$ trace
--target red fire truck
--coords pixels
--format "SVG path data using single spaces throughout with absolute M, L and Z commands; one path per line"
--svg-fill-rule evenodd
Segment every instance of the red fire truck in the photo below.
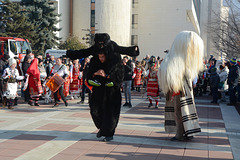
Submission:
M 12 58 L 17 57 L 21 60 L 26 54 L 26 50 L 29 49 L 31 53 L 32 51 L 32 50 L 28 40 L 26 39 L 19 38 L 13 37 L 0 37 L 0 58 L 2 58 L 4 54 L 10 54 L 8 55 Z

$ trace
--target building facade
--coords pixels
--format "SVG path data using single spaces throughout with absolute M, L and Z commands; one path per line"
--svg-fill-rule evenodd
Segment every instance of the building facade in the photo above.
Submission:
M 164 51 L 171 48 L 171 45 L 176 35 L 180 32 L 186 30 L 193 31 L 200 34 L 200 29 L 198 17 L 199 18 L 201 1 L 183 0 L 184 1 L 174 0 L 169 1 L 161 0 L 153 0 L 149 1 L 143 0 L 134 0 L 133 4 L 132 39 L 132 44 L 137 44 L 140 46 L 141 56 L 145 56 L 147 54 L 157 56 L 164 57 Z M 196 9 L 198 9 L 198 15 Z
M 163 57 L 164 55 L 164 50 L 169 49 L 176 35 L 183 30 L 190 30 L 200 34 L 200 28 L 201 6 L 202 0 L 186 0 L 182 1 L 176 0 L 167 1 L 163 0 L 153 0 L 149 1 L 143 0 L 126 0 L 122 1 L 116 0 L 71 0 L 73 4 L 72 13 L 73 11 L 72 34 L 78 36 L 83 43 L 87 42 L 81 39 L 90 33 L 108 33 L 112 40 L 116 41 L 120 45 L 128 46 L 133 45 L 139 45 L 141 53 L 140 58 L 144 58 L 146 54 Z
M 222 53 L 216 51 L 211 40 L 212 36 L 208 29 L 208 25 L 214 20 L 214 13 L 227 15 L 226 10 L 223 10 L 223 0 L 172 0 L 170 1 L 162 0 L 84 0 L 50 0 L 50 3 L 54 5 L 57 13 L 61 14 L 60 21 L 57 27 L 62 28 L 58 35 L 64 42 L 69 35 L 77 36 L 82 43 L 91 44 L 93 39 L 92 36 L 96 33 L 108 33 L 112 40 L 123 46 L 138 45 L 141 53 L 139 59 L 144 58 L 147 54 L 156 56 L 165 57 L 164 51 L 171 48 L 171 45 L 176 35 L 180 32 L 185 30 L 194 31 L 202 37 L 205 47 L 205 56 L 207 57 L 211 54 L 217 55 Z M 219 20 L 219 24 L 221 27 L 221 20 Z

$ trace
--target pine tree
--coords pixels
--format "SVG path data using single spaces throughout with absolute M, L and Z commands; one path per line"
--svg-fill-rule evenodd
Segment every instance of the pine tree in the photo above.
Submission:
M 28 13 L 29 18 L 37 27 L 36 31 L 38 34 L 36 45 L 32 47 L 39 53 L 44 53 L 45 50 L 51 48 L 58 46 L 58 42 L 61 38 L 57 37 L 56 32 L 62 30 L 58 28 L 57 29 L 56 24 L 61 20 L 57 19 L 61 16 L 59 14 L 55 13 L 55 8 L 51 5 L 49 4 L 49 0 L 22 0 L 22 2 L 26 9 Z
M 34 45 L 36 41 L 35 42 L 36 36 L 35 28 L 34 24 L 29 21 L 28 20 L 28 16 L 27 18 L 25 11 L 24 13 L 19 3 L 13 3 L 8 0 L 1 0 L 1 21 L 2 27 L 1 36 L 10 37 L 15 37 L 27 39 Z

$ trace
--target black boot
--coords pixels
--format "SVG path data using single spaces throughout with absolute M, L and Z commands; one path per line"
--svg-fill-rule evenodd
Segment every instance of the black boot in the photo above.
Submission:
M 109 142 L 107 141 L 113 140 L 113 136 L 109 137 L 106 137 L 102 140 L 105 142 Z
M 14 101 L 14 104 L 15 106 L 18 105 L 18 98 L 16 97 Z
M 102 137 L 102 135 L 100 131 L 101 130 L 99 130 L 96 136 L 98 138 Z
M 68 102 L 66 101 L 64 102 L 66 107 L 68 106 Z
M 151 103 L 148 105 L 148 109 L 149 108 L 154 105 Z
M 33 106 L 33 104 L 31 100 L 29 100 L 28 104 L 31 106 Z

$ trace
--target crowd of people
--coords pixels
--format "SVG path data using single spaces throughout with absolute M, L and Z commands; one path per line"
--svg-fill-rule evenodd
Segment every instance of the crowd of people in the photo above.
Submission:
M 205 69 L 201 72 L 199 74 L 197 78 L 196 83 L 194 90 L 195 97 L 196 96 L 202 96 L 203 94 L 207 94 L 212 95 L 213 99 L 210 103 L 216 104 L 219 102 L 228 102 L 226 97 L 227 94 L 229 98 L 229 103 L 226 104 L 229 105 L 236 105 L 237 102 L 240 102 L 240 81 L 239 77 L 240 69 L 240 61 L 238 61 L 234 58 L 233 58 L 229 60 L 223 59 L 217 60 L 212 54 L 208 61 L 205 61 L 204 66 Z M 209 93 L 206 92 L 209 91 Z
M 44 100 L 45 103 L 54 102 L 54 106 L 58 106 L 61 98 L 64 102 L 66 107 L 68 105 L 67 99 L 69 100 L 81 98 L 78 104 L 81 104 L 85 102 L 86 92 L 90 98 L 91 94 L 91 87 L 86 82 L 89 69 L 90 57 L 78 59 L 72 61 L 64 56 L 56 58 L 48 54 L 44 58 L 40 55 L 35 58 L 33 54 L 28 50 L 26 55 L 22 60 L 11 58 L 7 55 L 0 59 L 0 63 L 1 85 L 0 83 L 1 90 L 0 95 L 2 106 L 7 106 L 11 109 L 15 105 L 17 105 L 18 99 L 19 96 L 23 97 L 25 102 L 32 106 L 39 106 L 38 100 Z M 148 54 L 142 61 L 138 61 L 136 57 L 132 59 L 126 55 L 121 62 L 124 67 L 124 78 L 122 86 L 122 90 L 125 94 L 126 103 L 122 106 L 132 107 L 131 100 L 131 92 L 136 89 L 137 92 L 143 91 L 142 88 L 147 88 L 148 96 L 150 102 L 149 107 L 152 107 L 152 100 L 156 101 L 155 107 L 157 108 L 159 97 L 159 93 L 157 80 L 157 69 L 161 62 L 160 58 L 150 57 Z M 64 84 L 59 87 L 57 92 L 54 93 L 50 91 L 46 85 L 46 83 L 56 72 L 65 80 Z M 21 95 L 18 95 L 17 90 L 20 86 L 21 90 Z
M 61 99 L 63 100 L 66 106 L 68 106 L 67 97 L 69 94 L 71 99 L 76 99 L 81 97 L 80 103 L 84 103 L 86 90 L 90 96 L 91 92 L 90 91 L 83 82 L 86 78 L 86 74 L 89 66 L 89 58 L 86 58 L 80 62 L 77 60 L 71 61 L 64 56 L 56 58 L 48 54 L 47 53 L 46 59 L 38 55 L 35 59 L 33 54 L 28 50 L 26 56 L 21 60 L 9 57 L 9 55 L 4 55 L 4 57 L 0 59 L 0 72 L 1 76 L 0 83 L 1 90 L 0 94 L 1 102 L 4 107 L 6 106 L 10 109 L 12 109 L 14 105 L 17 105 L 18 99 L 19 96 L 24 97 L 24 101 L 33 106 L 39 106 L 38 99 L 46 101 L 44 103 L 49 103 L 54 101 L 54 107 L 58 106 Z M 59 85 L 56 92 L 51 91 L 46 84 L 55 74 L 56 72 L 64 80 L 63 85 Z M 21 95 L 18 95 L 17 89 L 21 87 Z
M 122 100 L 120 90 L 124 92 L 125 100 L 124 107 L 132 108 L 131 97 L 131 93 L 133 89 L 143 94 L 147 93 L 147 97 L 149 101 L 148 109 L 153 106 L 158 109 L 158 104 L 161 98 L 160 93 L 164 93 L 166 97 L 165 116 L 165 129 L 170 132 L 175 131 L 177 135 L 171 140 L 182 140 L 191 139 L 192 135 L 201 131 L 198 121 L 194 100 L 192 93 L 192 88 L 194 96 L 201 96 L 209 91 L 213 98 L 212 103 L 218 103 L 219 98 L 221 102 L 226 102 L 226 93 L 230 98 L 228 105 L 235 105 L 240 99 L 240 81 L 239 77 L 240 67 L 240 63 L 234 57 L 230 61 L 222 60 L 217 60 L 212 56 L 203 63 L 199 62 L 203 59 L 202 41 L 194 32 L 181 32 L 176 38 L 170 51 L 165 51 L 166 55 L 165 59 L 148 55 L 140 61 L 138 60 L 139 50 L 138 46 L 128 47 L 118 47 L 110 38 L 107 34 L 100 34 L 95 40 L 96 45 L 92 48 L 75 51 L 68 50 L 66 56 L 56 57 L 47 54 L 45 58 L 39 55 L 35 58 L 33 54 L 28 49 L 26 55 L 22 60 L 11 58 L 7 55 L 0 59 L 0 72 L 1 76 L 0 83 L 0 96 L 2 104 L 10 109 L 17 104 L 19 96 L 17 90 L 21 87 L 21 97 L 31 106 L 39 106 L 39 100 L 43 100 L 47 103 L 55 102 L 53 107 L 58 107 L 61 100 L 68 106 L 68 100 L 82 98 L 77 104 L 85 103 L 85 97 L 87 92 L 91 115 L 96 126 L 100 130 L 97 134 L 98 138 L 105 136 L 104 141 L 112 140 L 119 118 Z M 196 41 L 195 46 L 191 46 L 196 53 L 189 53 L 187 47 L 183 53 L 178 47 L 191 42 L 182 40 L 188 35 L 189 40 Z M 124 56 L 121 62 L 119 62 L 121 52 L 128 51 L 129 56 Z M 53 78 L 57 85 L 53 89 L 48 85 Z M 184 112 L 190 108 L 192 118 L 188 118 L 183 123 L 182 118 L 190 116 L 188 112 Z M 104 47 L 102 37 L 109 39 Z M 100 50 L 91 56 L 91 51 L 96 49 Z M 116 47 L 115 50 L 106 50 L 112 47 Z M 114 51 L 119 51 L 119 55 L 115 54 Z M 236 92 L 238 92 L 238 98 L 236 98 Z M 114 53 L 111 56 L 110 52 Z
M 22 89 L 21 95 L 28 104 L 31 105 L 39 106 L 38 100 L 43 99 L 47 103 L 54 101 L 54 107 L 59 105 L 59 100 L 62 99 L 67 107 L 67 95 L 69 100 L 81 98 L 81 101 L 76 103 L 80 104 L 84 103 L 87 92 L 89 98 L 91 94 L 91 87 L 85 82 L 87 79 L 87 75 L 89 68 L 90 58 L 88 57 L 71 61 L 71 60 L 65 57 L 56 58 L 48 54 L 44 60 L 42 56 L 35 58 L 33 54 L 29 52 L 19 64 L 18 60 L 13 59 L 6 55 L 0 60 L 1 88 L 1 101 L 10 108 L 15 105 L 17 105 L 18 97 L 16 90 L 20 84 Z M 200 72 L 193 82 L 194 96 L 201 96 L 209 91 L 213 98 L 212 103 L 218 103 L 218 99 L 222 102 L 226 102 L 226 95 L 230 95 L 230 100 L 229 105 L 235 105 L 237 101 L 240 101 L 240 84 L 239 73 L 240 61 L 237 62 L 234 58 L 229 61 L 216 60 L 212 55 L 209 60 L 204 60 L 204 70 Z M 160 97 L 160 92 L 158 84 L 157 72 L 163 59 L 156 57 L 147 55 L 139 62 L 136 56 L 134 59 L 127 56 L 123 57 L 122 63 L 124 67 L 124 80 L 121 88 L 124 93 L 125 99 L 124 107 L 132 107 L 131 100 L 131 92 L 134 90 L 143 94 L 147 91 L 147 97 L 149 100 L 148 108 L 153 106 L 153 101 L 155 101 L 155 108 L 158 108 L 158 104 Z M 55 73 L 58 73 L 66 82 L 58 88 L 58 92 L 52 93 L 47 88 L 46 83 Z M 6 97 L 7 91 L 9 87 L 10 95 Z M 236 91 L 238 95 L 236 99 Z M 16 92 L 15 95 L 11 93 Z M 12 72 L 10 71 L 12 67 Z

